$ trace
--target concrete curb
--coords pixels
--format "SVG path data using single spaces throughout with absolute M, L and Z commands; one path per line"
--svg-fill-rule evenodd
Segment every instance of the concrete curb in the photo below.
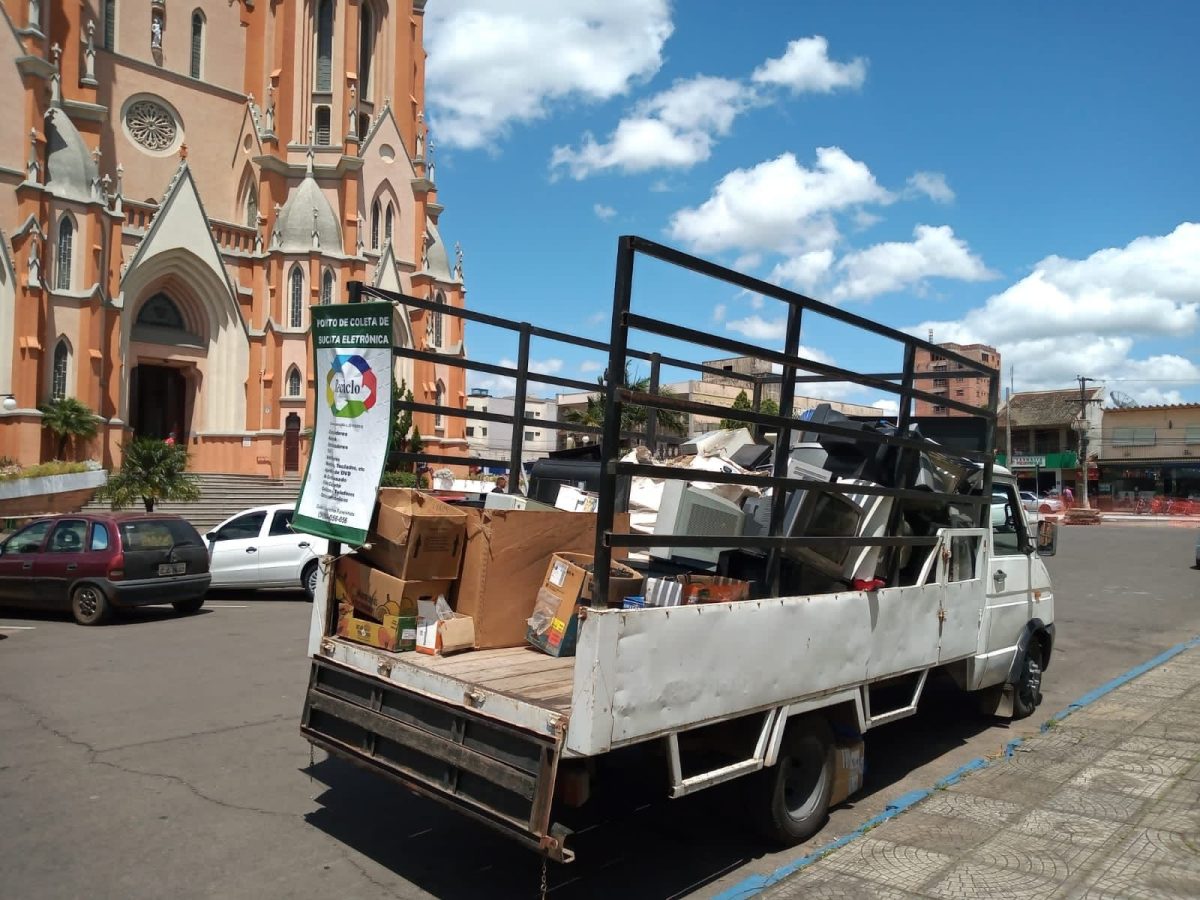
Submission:
M 758 894 L 834 851 L 857 839 L 881 824 L 893 818 L 940 790 L 953 785 L 972 772 L 989 767 L 996 760 L 980 757 L 967 763 L 929 788 L 909 792 L 889 802 L 884 811 L 868 820 L 851 832 L 798 859 L 784 865 L 766 875 L 751 876 L 714 896 L 712 900 L 744 900 Z M 1044 733 L 1058 723 L 1137 677 L 1166 662 L 1181 653 L 1200 645 L 1200 634 L 1188 641 L 1176 645 L 1087 693 L 1047 719 L 1040 727 L 1039 733 Z M 1009 758 L 1027 738 L 1016 738 L 1006 743 L 1002 758 Z

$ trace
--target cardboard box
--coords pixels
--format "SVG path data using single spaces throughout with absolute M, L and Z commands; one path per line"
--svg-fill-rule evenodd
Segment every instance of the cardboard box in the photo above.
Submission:
M 473 618 L 476 649 L 515 647 L 524 646 L 526 637 L 526 621 L 530 616 L 552 555 L 558 551 L 593 553 L 595 548 L 596 514 L 572 513 L 555 510 L 487 510 L 467 509 L 466 546 L 461 575 L 455 588 L 454 609 Z M 622 514 L 614 525 L 617 531 L 628 531 L 628 514 Z
M 554 506 L 559 509 L 571 512 L 596 512 L 599 498 L 595 492 L 584 491 L 569 485 L 564 484 L 560 486 Z
M 862 738 L 840 739 L 835 745 L 835 771 L 830 802 L 831 806 L 841 802 L 862 788 L 865 769 L 865 747 Z
M 443 655 L 472 649 L 474 645 L 474 630 L 472 618 L 455 612 L 450 620 L 442 620 L 437 617 L 432 601 L 422 601 L 420 605 L 420 614 L 416 622 L 416 648 L 418 652 L 430 654 Z
M 466 536 L 466 513 L 425 493 L 407 488 L 382 488 L 380 492 L 368 539 L 372 547 L 360 550 L 359 555 L 377 567 L 398 578 L 414 581 L 455 579 L 459 576 Z
M 682 586 L 681 600 L 684 605 L 689 605 L 702 603 L 735 602 L 749 599 L 750 583 L 722 576 L 684 574 L 677 577 Z
M 526 641 L 552 657 L 574 656 L 578 623 L 576 608 L 590 582 L 590 573 L 580 564 L 581 560 L 591 561 L 591 556 L 584 554 L 554 553 L 538 592 L 533 611 L 527 621 Z
M 337 633 L 341 637 L 381 649 L 396 652 L 412 651 L 415 647 L 417 632 L 417 616 L 384 616 L 380 623 L 356 615 L 353 607 L 344 603 L 339 609 Z
M 419 599 L 434 600 L 440 595 L 450 599 L 453 584 L 451 580 L 432 581 L 405 581 L 350 557 L 341 557 L 334 563 L 333 598 L 339 604 L 348 603 L 364 616 L 380 621 L 386 616 L 417 616 Z
M 628 566 L 614 561 L 611 565 L 606 605 L 610 607 L 621 607 L 625 597 L 640 594 L 644 584 L 644 577 Z M 570 561 L 575 565 L 586 570 L 592 567 L 594 558 L 592 554 L 560 552 L 555 555 Z M 581 595 L 582 600 L 590 602 L 594 599 L 594 572 L 588 571 Z

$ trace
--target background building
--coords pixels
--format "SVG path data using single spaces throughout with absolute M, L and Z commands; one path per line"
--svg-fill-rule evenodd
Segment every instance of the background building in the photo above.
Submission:
M 935 373 L 932 379 L 920 379 L 915 384 L 916 388 L 930 393 L 939 394 L 956 401 L 980 407 L 987 408 L 989 401 L 989 386 L 987 378 L 940 376 L 936 373 L 958 369 L 957 365 L 943 356 L 919 347 L 914 354 L 914 372 Z M 984 344 L 970 344 L 942 343 L 938 346 L 982 363 L 999 371 L 1001 367 L 1001 356 L 995 348 Z M 967 416 L 966 412 L 951 409 L 942 405 L 923 400 L 916 400 L 913 413 L 917 416 Z
M 101 433 L 82 453 L 114 466 L 130 436 L 175 437 L 187 445 L 197 471 L 278 474 L 298 470 L 320 373 L 313 373 L 307 335 L 311 305 L 345 302 L 347 281 L 358 280 L 454 306 L 464 303 L 461 256 L 452 257 L 440 233 L 433 145 L 424 122 L 423 0 L 308 1 L 196 0 L 186 8 L 160 0 L 0 0 L 0 92 L 6 98 L 0 136 L 0 394 L 13 394 L 18 408 L 0 413 L 0 454 L 30 464 L 53 453 L 36 407 L 54 397 L 75 396 L 98 414 Z M 401 309 L 396 343 L 455 356 L 463 353 L 461 319 Z M 465 388 L 460 368 L 421 362 L 397 367 L 419 402 L 460 405 Z M 415 421 L 432 452 L 466 453 L 462 420 L 419 413 Z
M 508 463 L 511 457 L 512 427 L 511 423 L 467 419 L 466 436 L 472 456 Z M 523 429 L 522 460 L 527 463 L 546 457 L 548 453 L 559 448 L 558 430 L 526 425 Z M 489 412 L 512 417 L 515 407 L 515 397 L 491 397 L 486 389 L 473 389 L 467 399 L 465 408 L 469 411 Z M 557 416 L 557 406 L 555 401 L 529 397 L 526 401 L 526 417 L 553 421 Z
M 1079 434 L 1076 425 L 1081 413 L 1080 393 L 1078 389 L 1015 393 L 998 413 L 996 431 L 998 461 L 1015 471 L 1022 488 L 1041 492 L 1068 485 L 1079 496 Z M 1087 389 L 1086 419 L 1089 439 L 1089 455 L 1094 457 L 1100 445 L 1101 425 L 1105 412 L 1102 408 L 1103 387 Z M 1007 459 L 1008 431 L 1011 427 L 1012 460 Z M 1093 464 L 1089 480 L 1097 482 L 1098 472 Z
M 1117 506 L 1156 496 L 1180 499 L 1200 499 L 1200 404 L 1110 408 L 1105 411 L 1099 451 L 1099 497 L 1110 499 Z

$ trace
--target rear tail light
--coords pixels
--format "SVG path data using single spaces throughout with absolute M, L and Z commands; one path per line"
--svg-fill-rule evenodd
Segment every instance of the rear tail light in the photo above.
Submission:
M 107 576 L 110 580 L 121 580 L 124 576 L 124 557 L 123 552 L 118 552 L 110 561 Z

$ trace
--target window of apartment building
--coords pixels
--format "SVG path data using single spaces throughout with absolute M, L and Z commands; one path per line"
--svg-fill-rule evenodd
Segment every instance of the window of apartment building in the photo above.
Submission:
M 935 404 L 932 408 L 933 413 L 937 414 L 942 413 L 946 411 L 945 405 Z
M 480 437 L 487 437 L 488 433 L 488 427 L 480 427 Z
M 475 430 L 474 426 L 466 426 L 465 433 L 467 437 L 474 437 Z
M 1193 444 L 1200 443 L 1200 425 L 1191 425 L 1185 427 L 1185 444 Z
M 944 378 L 934 378 L 933 383 L 935 388 L 944 388 L 948 387 L 948 379 Z
M 965 393 L 964 389 L 956 389 L 955 392 L 955 396 L 958 397 L 963 397 Z
M 990 359 L 989 354 L 985 352 L 981 354 L 982 360 L 982 362 L 986 363 L 990 361 Z
M 527 429 L 524 433 L 524 440 L 531 441 L 535 439 L 535 432 Z
M 200 79 L 202 72 L 203 42 L 205 21 L 203 12 L 197 9 L 192 13 L 191 28 L 190 74 L 193 79 Z
M 1113 429 L 1112 446 L 1152 446 L 1156 444 L 1156 429 L 1152 427 L 1128 427 Z

